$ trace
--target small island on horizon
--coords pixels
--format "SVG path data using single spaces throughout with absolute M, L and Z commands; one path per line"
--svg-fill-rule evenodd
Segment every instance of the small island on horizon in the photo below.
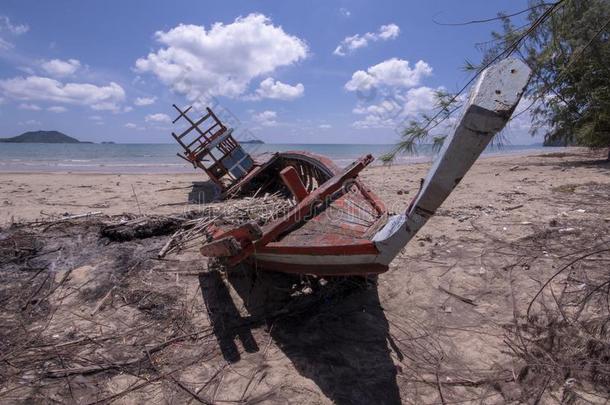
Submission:
M 83 143 L 90 144 L 94 142 L 81 141 L 58 131 L 45 131 L 41 130 L 39 131 L 30 131 L 14 137 L 6 138 L 0 138 L 0 143 L 68 143 L 72 144 L 77 143 Z

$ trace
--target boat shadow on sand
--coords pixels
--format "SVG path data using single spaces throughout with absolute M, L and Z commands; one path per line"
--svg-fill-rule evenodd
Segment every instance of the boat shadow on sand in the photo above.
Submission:
M 365 280 L 361 278 L 337 278 L 322 282 L 316 280 L 299 291 L 304 278 L 280 273 L 260 272 L 244 268 L 223 273 L 216 271 L 201 274 L 199 278 L 203 298 L 219 345 L 225 360 L 229 363 L 240 362 L 241 356 L 238 340 L 246 353 L 266 352 L 269 339 L 268 334 L 263 334 L 258 341 L 255 337 L 262 328 L 267 330 L 276 346 L 287 356 L 301 375 L 315 382 L 322 392 L 335 403 L 401 403 L 396 379 L 396 368 L 390 355 L 390 347 L 396 348 L 389 335 L 388 324 L 379 301 L 376 280 Z

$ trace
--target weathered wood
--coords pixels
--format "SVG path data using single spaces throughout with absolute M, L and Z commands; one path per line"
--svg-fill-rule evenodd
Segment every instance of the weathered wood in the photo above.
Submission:
M 510 58 L 493 65 L 482 72 L 477 82 L 474 86 L 463 114 L 453 133 L 445 141 L 439 157 L 430 171 L 419 195 L 406 214 L 391 217 L 385 227 L 376 234 L 373 239 L 382 253 L 377 258 L 378 263 L 389 264 L 392 260 L 434 213 L 459 183 L 492 139 L 506 124 L 520 100 L 531 73 L 529 67 L 519 60 Z
M 281 218 L 265 226 L 263 232 L 263 236 L 251 245 L 243 249 L 241 253 L 231 258 L 230 263 L 232 265 L 237 264 L 256 251 L 256 249 L 264 246 L 278 237 L 281 233 L 286 231 L 292 226 L 303 221 L 311 211 L 313 205 L 324 200 L 342 188 L 346 180 L 356 177 L 374 158 L 370 155 L 366 155 L 356 161 L 351 165 L 344 169 L 342 173 L 337 175 L 330 179 L 311 193 L 288 213 Z
M 295 168 L 291 166 L 289 166 L 280 171 L 280 176 L 284 183 L 298 202 L 299 202 L 306 198 L 308 194 L 308 192 L 300 178 Z

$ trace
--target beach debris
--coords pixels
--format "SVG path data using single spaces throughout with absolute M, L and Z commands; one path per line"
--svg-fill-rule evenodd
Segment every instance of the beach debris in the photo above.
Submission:
M 136 239 L 143 239 L 155 236 L 159 236 L 168 234 L 178 229 L 181 223 L 188 219 L 191 214 L 187 214 L 180 216 L 152 216 L 142 217 L 110 224 L 101 229 L 101 235 L 113 241 L 121 242 Z
M 244 225 L 253 223 L 259 226 L 264 225 L 274 219 L 282 216 L 288 212 L 293 205 L 292 201 L 281 197 L 279 193 L 255 198 L 251 197 L 229 200 L 224 202 L 207 204 L 203 210 L 197 212 L 196 216 L 189 220 L 183 221 L 157 254 L 160 259 L 172 252 L 183 250 L 204 243 L 216 232 L 224 227 L 231 226 L 243 227 Z
M 71 215 L 67 214 L 51 222 L 60 222 L 72 220 L 77 219 L 92 217 L 104 214 L 100 211 L 96 211 L 94 212 L 87 212 L 87 213 Z

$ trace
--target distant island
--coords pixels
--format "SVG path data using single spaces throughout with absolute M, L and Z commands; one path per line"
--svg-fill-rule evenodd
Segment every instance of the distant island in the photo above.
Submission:
M 265 142 L 261 140 L 257 139 L 251 139 L 249 140 L 243 140 L 239 141 L 240 143 L 245 144 L 264 144 Z
M 102 141 L 101 144 L 115 144 L 115 142 L 113 141 Z
M 74 138 L 62 133 L 58 131 L 30 131 L 14 137 L 8 138 L 0 138 L 0 142 L 5 143 L 93 143 L 91 142 L 82 142 Z

